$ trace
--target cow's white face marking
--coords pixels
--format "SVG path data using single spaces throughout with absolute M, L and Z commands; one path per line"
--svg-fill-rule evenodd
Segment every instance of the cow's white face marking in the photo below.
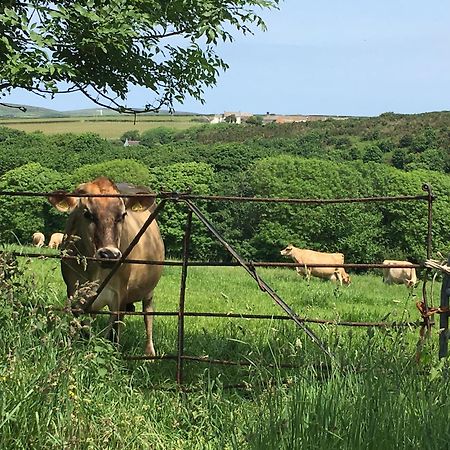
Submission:
M 280 254 L 283 256 L 290 256 L 292 252 L 293 248 L 293 245 L 290 244 L 284 249 L 280 251 Z

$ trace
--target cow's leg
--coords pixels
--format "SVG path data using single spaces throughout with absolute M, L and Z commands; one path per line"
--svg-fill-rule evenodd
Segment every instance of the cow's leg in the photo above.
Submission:
M 341 271 L 338 269 L 337 269 L 334 274 L 335 274 L 335 277 L 337 281 L 338 281 L 340 286 L 344 285 L 343 284 L 343 279 Z
M 153 315 L 144 315 L 144 322 L 146 330 L 146 341 L 145 354 L 149 356 L 154 356 L 156 355 L 153 343 L 152 335 L 153 323 Z M 153 312 L 152 295 L 149 298 L 142 301 L 143 312 Z
M 99 310 L 108 305 L 109 310 L 116 313 L 111 315 L 110 318 L 109 325 L 106 331 L 106 335 L 113 343 L 119 343 L 120 333 L 120 326 L 123 322 L 124 314 L 116 312 L 122 311 L 126 304 L 126 296 L 122 294 L 117 290 L 111 287 L 106 287 L 94 302 L 92 306 L 92 310 Z
M 114 314 L 111 316 L 109 330 L 109 339 L 114 343 L 120 344 L 119 343 L 120 331 L 121 325 L 123 322 L 124 314 L 120 313 L 121 314 Z
M 312 270 L 313 269 L 309 268 L 305 265 L 306 278 L 308 283 L 310 282 Z

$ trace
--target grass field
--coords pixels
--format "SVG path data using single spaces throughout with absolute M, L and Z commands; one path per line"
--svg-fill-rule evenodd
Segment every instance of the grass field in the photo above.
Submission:
M 188 128 L 197 125 L 198 127 L 198 122 L 193 121 L 194 116 L 175 116 L 168 115 L 156 116 L 138 116 L 135 124 L 133 116 L 124 115 L 119 117 L 114 116 L 96 117 L 65 118 L 33 119 L 0 119 L 0 125 L 28 132 L 40 131 L 46 134 L 71 133 L 84 133 L 89 132 L 96 133 L 105 138 L 110 139 L 119 139 L 125 131 L 136 130 L 142 132 L 151 129 L 161 127 L 169 127 L 173 129 L 180 130 Z
M 331 363 L 303 333 L 288 321 L 203 318 L 186 318 L 186 354 L 252 362 L 249 367 L 229 367 L 190 362 L 185 363 L 186 384 L 193 392 L 178 392 L 174 383 L 175 365 L 172 361 L 132 362 L 123 360 L 122 354 L 142 354 L 144 330 L 141 317 L 127 317 L 119 350 L 101 336 L 107 322 L 103 316 L 95 319 L 91 339 L 82 340 L 73 317 L 55 312 L 46 315 L 43 306 L 64 304 L 65 298 L 57 260 L 20 259 L 19 269 L 7 269 L 3 258 L 0 285 L 0 448 L 91 449 L 276 449 L 343 448 L 347 449 L 414 448 L 446 448 L 449 437 L 450 403 L 445 385 L 440 384 L 444 366 L 436 360 L 436 335 L 426 343 L 420 365 L 414 359 L 418 331 L 410 329 L 360 329 L 323 325 L 310 325 L 335 356 Z M 258 269 L 258 273 L 302 316 L 339 320 L 398 321 L 419 319 L 414 304 L 420 294 L 420 287 L 411 296 L 404 286 L 384 286 L 378 274 L 354 275 L 351 287 L 337 289 L 332 284 L 313 279 L 308 285 L 289 269 Z M 185 311 L 204 311 L 275 314 L 282 313 L 241 268 L 189 268 Z M 176 311 L 179 295 L 180 268 L 166 267 L 155 295 L 157 311 Z M 176 352 L 177 317 L 155 317 L 154 344 L 159 355 Z M 246 384 L 246 390 L 226 389 L 226 384 Z M 280 362 L 296 364 L 298 369 L 281 369 Z M 438 284 L 434 289 L 435 300 L 440 292 Z

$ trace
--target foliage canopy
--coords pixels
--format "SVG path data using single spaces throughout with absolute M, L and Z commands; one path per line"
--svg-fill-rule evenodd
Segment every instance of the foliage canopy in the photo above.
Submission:
M 145 106 L 144 111 L 158 111 L 163 105 L 171 110 L 174 101 L 182 102 L 187 95 L 201 101 L 204 87 L 214 85 L 219 71 L 227 69 L 227 64 L 216 54 L 215 46 L 220 41 L 232 41 L 232 29 L 246 34 L 252 32 L 253 27 L 265 28 L 264 23 L 257 13 L 256 9 L 276 7 L 279 0 L 154 0 L 68 0 L 53 2 L 45 0 L 15 1 L 1 2 L 0 11 L 0 91 L 4 96 L 14 88 L 22 88 L 41 95 L 80 91 L 98 105 L 122 112 L 138 112 L 126 106 L 126 98 L 131 86 L 142 86 L 150 91 L 152 99 Z

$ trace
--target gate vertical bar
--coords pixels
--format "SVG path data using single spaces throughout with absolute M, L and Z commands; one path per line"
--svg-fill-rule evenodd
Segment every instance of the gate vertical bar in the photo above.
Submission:
M 185 301 L 186 282 L 187 278 L 189 253 L 189 249 L 192 224 L 192 212 L 189 208 L 187 215 L 183 245 L 183 256 L 180 289 L 180 293 L 178 315 L 178 338 L 177 361 L 177 371 L 176 376 L 177 382 L 180 386 L 183 381 L 183 364 L 184 342 L 184 323 Z
M 439 346 L 439 358 L 443 358 L 448 355 L 449 325 L 449 313 L 446 311 L 449 305 L 450 289 L 450 275 L 444 272 L 441 290 L 440 306 L 443 310 L 440 315 L 440 323 Z M 448 257 L 447 266 L 450 267 L 450 254 Z
M 427 223 L 427 236 L 426 240 L 427 252 L 427 259 L 431 259 L 432 249 L 432 222 L 433 218 L 432 213 L 432 209 L 434 197 L 432 193 L 432 189 L 430 184 L 424 182 L 422 188 L 427 194 L 427 204 L 428 208 Z M 422 298 L 424 306 L 424 312 L 427 313 L 429 308 L 426 289 L 427 282 L 431 269 L 427 268 L 424 279 L 422 289 Z M 426 317 L 424 321 L 428 333 L 431 331 L 430 318 Z

